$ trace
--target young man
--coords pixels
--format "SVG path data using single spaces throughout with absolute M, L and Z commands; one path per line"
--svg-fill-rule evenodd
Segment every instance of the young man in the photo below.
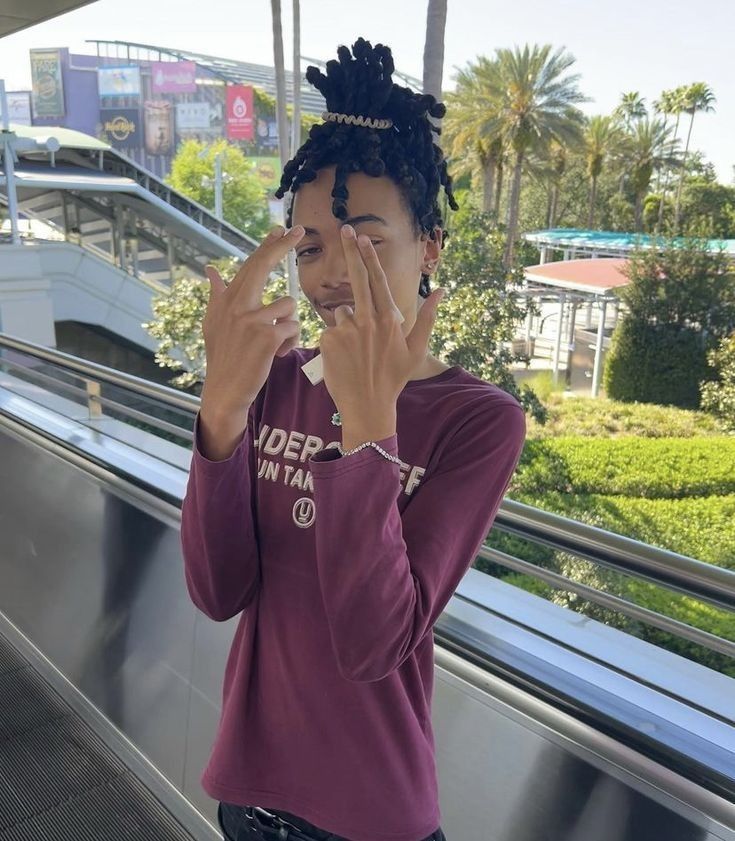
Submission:
M 436 196 L 442 184 L 455 208 L 444 156 L 432 140 L 428 115 L 444 116 L 442 104 L 393 83 L 390 48 L 358 39 L 351 52 L 342 45 L 324 75 L 312 66 L 306 76 L 325 96 L 328 111 L 284 172 L 279 192 L 292 191 L 285 234 L 276 228 L 227 285 L 210 269 L 211 296 L 204 322 L 207 367 L 181 524 L 186 580 L 193 602 L 218 622 L 241 613 L 226 668 L 220 726 L 201 785 L 220 802 L 218 815 L 225 839 L 297 838 L 339 841 L 443 841 L 431 716 L 434 665 L 432 628 L 484 542 L 519 459 L 525 436 L 525 414 L 514 397 L 456 365 L 447 366 L 427 352 L 440 293 L 428 291 L 445 236 Z M 299 348 L 293 297 L 261 305 L 268 272 L 295 247 L 301 288 L 325 322 L 319 348 Z M 302 367 L 320 355 L 324 378 L 312 384 Z

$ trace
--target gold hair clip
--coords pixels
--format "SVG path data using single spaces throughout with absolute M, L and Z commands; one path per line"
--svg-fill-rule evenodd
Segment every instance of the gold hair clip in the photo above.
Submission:
M 391 127 L 393 123 L 392 119 L 388 118 L 379 119 L 355 115 L 350 115 L 341 113 L 324 111 L 322 114 L 323 119 L 343 123 L 352 124 L 379 129 L 386 129 Z

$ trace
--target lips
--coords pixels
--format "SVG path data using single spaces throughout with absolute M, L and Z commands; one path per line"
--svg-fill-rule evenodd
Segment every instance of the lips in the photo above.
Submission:
M 343 305 L 347 305 L 354 308 L 354 301 L 340 301 L 342 302 L 329 303 L 325 303 L 321 305 L 325 309 L 332 311 L 339 306 Z

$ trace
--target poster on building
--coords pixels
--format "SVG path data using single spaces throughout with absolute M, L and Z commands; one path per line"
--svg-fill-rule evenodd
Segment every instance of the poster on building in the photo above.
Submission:
M 97 68 L 98 82 L 98 92 L 100 97 L 119 96 L 140 96 L 140 68 L 136 65 L 127 65 L 125 66 L 105 66 Z
M 206 101 L 193 103 L 176 103 L 176 143 L 188 140 L 195 140 L 199 142 L 208 143 L 223 137 L 224 125 L 224 87 L 222 87 L 221 100 L 217 95 L 217 89 L 206 91 Z
M 172 102 L 165 100 L 156 100 L 154 101 L 146 101 L 144 106 L 145 126 L 145 149 L 148 154 L 155 155 L 167 155 L 173 153 L 174 143 L 174 112 Z
M 210 129 L 211 105 L 207 102 L 188 102 L 186 103 L 176 103 L 176 128 L 178 132 L 194 129 Z
M 141 147 L 143 140 L 143 135 L 140 124 L 140 113 L 138 108 L 100 108 L 101 128 L 105 140 L 116 148 L 130 148 Z
M 20 91 L 16 92 L 6 92 L 9 118 L 9 122 L 19 125 L 31 125 L 31 94 L 27 91 Z
M 152 62 L 151 67 L 151 93 L 187 93 L 196 92 L 196 63 L 192 61 L 172 61 L 170 62 Z
M 227 135 L 228 139 L 252 140 L 254 136 L 253 86 L 240 85 L 227 85 L 226 92 Z
M 65 117 L 65 112 L 60 49 L 46 50 L 30 49 L 33 118 Z

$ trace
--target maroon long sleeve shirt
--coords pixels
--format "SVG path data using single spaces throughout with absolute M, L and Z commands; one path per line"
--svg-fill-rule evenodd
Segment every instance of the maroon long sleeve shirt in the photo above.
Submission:
M 247 430 L 230 458 L 214 462 L 203 455 L 197 414 L 191 467 L 182 512 L 181 537 L 187 587 L 194 604 L 212 620 L 223 621 L 240 614 L 225 671 L 220 723 L 210 759 L 200 782 L 214 799 L 287 811 L 351 841 L 421 841 L 441 823 L 431 713 L 434 670 L 432 628 L 487 536 L 522 451 L 526 431 L 524 411 L 513 396 L 456 365 L 432 377 L 408 382 L 398 399 L 396 434 L 376 442 L 402 462 L 389 462 L 371 446 L 342 458 L 336 448 L 342 432 L 330 422 L 336 409 L 323 381 L 314 387 L 300 368 L 319 348 L 296 348 L 283 358 L 275 357 L 268 379 L 250 409 Z

